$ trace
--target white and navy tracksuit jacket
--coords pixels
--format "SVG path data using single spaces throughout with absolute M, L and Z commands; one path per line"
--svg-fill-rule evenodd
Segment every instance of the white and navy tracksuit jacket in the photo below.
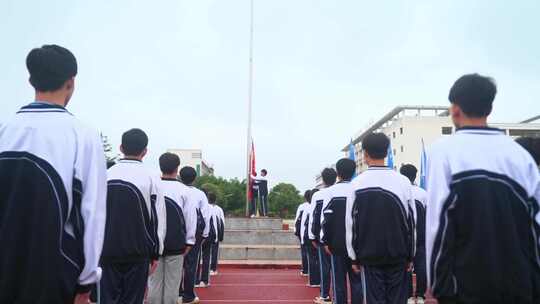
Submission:
M 311 214 L 309 220 L 308 231 L 308 235 L 310 240 L 320 241 L 321 225 L 322 214 L 323 206 L 328 202 L 327 188 L 323 188 L 313 194 L 311 201 Z
M 103 243 L 105 225 L 106 181 L 105 159 L 99 134 L 83 125 L 63 107 L 44 103 L 33 103 L 20 109 L 15 116 L 0 126 L 0 244 L 0 303 L 30 303 L 39 299 L 43 302 L 58 303 L 72 301 L 75 293 L 87 289 L 101 277 L 101 270 L 98 265 Z
M 415 253 L 414 228 L 414 217 L 413 213 L 415 209 L 411 191 L 411 185 L 408 179 L 388 167 L 371 167 L 361 174 L 352 182 L 356 196 L 353 204 L 351 200 L 347 198 L 346 225 L 347 250 L 350 258 L 356 263 L 363 265 L 374 266 L 406 263 L 411 261 Z
M 166 235 L 164 243 L 164 250 L 163 255 L 177 255 L 184 252 L 186 246 L 194 246 L 196 241 L 197 215 L 196 205 L 188 203 L 187 192 L 188 190 L 186 186 L 176 179 L 172 179 L 162 178 L 160 187 L 164 197 L 167 215 L 167 224 Z
M 222 241 L 223 239 L 225 220 L 224 213 L 222 208 L 216 204 L 211 204 L 210 207 L 212 227 L 210 228 L 214 229 L 215 240 L 210 240 L 211 242 L 216 243 Z
M 347 255 L 346 238 L 346 225 L 347 219 L 351 220 L 350 214 L 346 214 L 346 209 L 348 204 L 353 205 L 355 196 L 351 182 L 340 182 L 326 189 L 326 198 L 323 206 L 320 235 L 320 242 L 329 247 L 332 253 L 338 255 Z
M 127 159 L 123 159 L 108 170 L 107 222 L 104 247 L 101 259 L 102 264 L 123 263 L 136 263 L 156 258 L 163 253 L 167 223 L 166 208 L 163 194 L 160 188 L 160 181 L 145 168 L 141 161 Z
M 456 298 L 459 303 L 540 303 L 540 268 L 539 225 L 540 177 L 537 166 L 529 154 L 500 130 L 488 128 L 461 128 L 453 135 L 436 142 L 428 152 L 427 165 L 427 180 L 428 202 L 426 224 L 426 245 L 428 264 L 428 278 L 434 295 L 439 298 Z
M 427 192 L 421 188 L 416 185 L 412 185 L 412 189 L 411 190 L 414 203 L 415 207 L 414 212 L 415 210 L 414 216 L 415 218 L 416 248 L 425 248 L 425 221 L 427 201 Z
M 302 223 L 303 215 L 306 210 L 310 205 L 308 202 L 304 202 L 298 206 L 295 217 L 295 235 L 301 238 L 302 228 Z
M 309 239 L 309 223 L 310 219 L 313 209 L 313 204 L 308 204 L 305 208 L 302 214 L 301 222 L 300 223 L 300 237 L 301 243 L 302 245 L 307 244 L 309 244 L 310 240 Z
M 197 240 L 208 237 L 210 229 L 210 224 L 211 210 L 205 193 L 193 186 L 187 186 L 187 192 L 186 192 L 188 203 L 194 205 L 197 211 L 198 217 L 198 221 L 196 233 Z

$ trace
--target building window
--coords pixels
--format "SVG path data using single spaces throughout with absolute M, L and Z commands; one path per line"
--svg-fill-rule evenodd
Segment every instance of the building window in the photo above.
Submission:
M 396 133 L 394 131 L 392 136 L 394 137 L 392 138 L 396 138 Z
M 448 135 L 452 134 L 453 128 L 451 127 L 442 127 L 442 134 L 444 135 Z
M 402 152 L 404 152 L 404 148 L 402 145 L 400 148 L 401 153 Z
M 202 157 L 202 153 L 198 152 L 196 153 L 192 153 L 192 158 L 195 159 L 201 159 Z
M 403 127 L 401 127 L 400 129 L 400 133 L 402 136 L 403 132 Z
M 396 155 L 396 151 L 397 150 L 393 149 L 393 154 Z

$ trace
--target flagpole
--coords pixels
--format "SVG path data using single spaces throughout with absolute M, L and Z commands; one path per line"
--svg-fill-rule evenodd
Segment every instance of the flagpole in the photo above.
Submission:
M 253 37 L 254 27 L 253 23 L 254 7 L 254 1 L 250 0 L 250 29 L 249 52 L 249 67 L 248 100 L 248 114 L 247 137 L 247 142 L 246 177 L 247 175 L 246 184 L 246 207 L 245 212 L 246 216 L 249 216 L 249 196 L 251 173 L 251 158 L 252 136 L 252 97 L 253 75 Z

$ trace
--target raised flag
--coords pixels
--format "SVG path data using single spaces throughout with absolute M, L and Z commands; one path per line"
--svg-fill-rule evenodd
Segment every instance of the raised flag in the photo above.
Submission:
M 427 159 L 424 142 L 422 138 L 422 149 L 421 153 L 420 170 L 420 187 L 425 190 L 426 188 L 426 183 Z
M 387 166 L 392 169 L 394 169 L 394 156 L 392 148 L 392 147 L 391 143 L 388 147 L 387 160 Z

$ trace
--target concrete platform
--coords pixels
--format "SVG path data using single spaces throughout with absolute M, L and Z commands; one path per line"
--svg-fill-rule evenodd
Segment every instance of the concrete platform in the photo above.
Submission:
M 292 260 L 300 260 L 300 247 L 297 245 L 230 245 L 224 244 L 220 246 L 220 260 Z
M 225 230 L 282 230 L 283 226 L 282 220 L 278 218 L 227 218 L 225 222 Z
M 226 230 L 225 236 L 223 244 L 250 245 L 298 245 L 299 241 L 292 231 L 274 230 Z

